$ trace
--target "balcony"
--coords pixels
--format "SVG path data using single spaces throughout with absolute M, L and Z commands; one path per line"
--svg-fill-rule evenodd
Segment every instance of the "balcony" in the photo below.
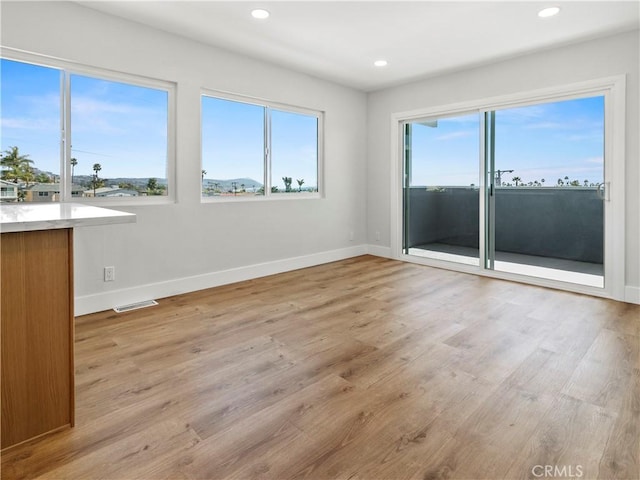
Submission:
M 495 191 L 495 251 L 496 269 L 515 273 L 530 274 L 531 267 L 548 271 L 546 277 L 550 278 L 602 287 L 604 222 L 603 202 L 598 196 L 595 187 L 519 187 L 498 187 Z M 406 246 L 409 254 L 479 265 L 479 191 L 477 187 L 411 187 L 409 199 L 407 238 Z

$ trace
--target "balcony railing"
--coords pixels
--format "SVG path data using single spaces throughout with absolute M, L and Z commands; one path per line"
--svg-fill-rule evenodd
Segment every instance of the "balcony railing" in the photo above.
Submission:
M 602 200 L 598 196 L 595 187 L 498 187 L 495 191 L 495 251 L 599 264 L 603 262 L 604 217 Z M 408 233 L 406 248 L 418 247 L 430 244 L 440 244 L 479 249 L 479 189 L 472 187 L 411 187 L 409 198 Z

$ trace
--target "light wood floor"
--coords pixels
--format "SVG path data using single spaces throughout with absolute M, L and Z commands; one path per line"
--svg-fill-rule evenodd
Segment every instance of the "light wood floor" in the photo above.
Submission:
M 547 465 L 557 468 L 555 478 L 640 478 L 640 307 L 595 298 L 365 256 L 354 259 L 161 300 L 159 306 L 119 315 L 105 312 L 76 319 L 76 427 L 10 451 L 2 456 L 2 478 L 107 479 L 326 479 L 536 478 Z

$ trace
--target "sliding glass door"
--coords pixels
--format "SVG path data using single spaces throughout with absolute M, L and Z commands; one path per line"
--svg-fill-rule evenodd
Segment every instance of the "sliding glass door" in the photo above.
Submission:
M 604 287 L 604 206 L 603 202 L 604 170 L 604 96 L 596 96 L 500 110 L 485 113 L 488 144 L 494 147 L 487 152 L 489 200 L 487 267 L 502 271 L 598 287 Z
M 477 114 L 421 120 L 404 124 L 405 178 L 403 191 L 404 207 L 404 250 L 406 254 L 479 266 L 479 234 L 480 230 L 478 148 L 480 128 L 479 118 Z
M 462 115 L 404 121 L 403 253 L 411 256 L 476 266 L 480 268 L 601 288 L 604 284 L 605 198 L 608 194 L 604 174 L 604 95 L 589 96 L 502 109 L 480 110 Z

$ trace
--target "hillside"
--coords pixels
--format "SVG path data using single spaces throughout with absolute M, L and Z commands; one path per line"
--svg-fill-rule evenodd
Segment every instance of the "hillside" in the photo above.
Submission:
M 242 189 L 242 184 L 246 190 L 255 190 L 259 189 L 264 185 L 260 182 L 250 178 L 243 178 L 227 179 L 223 180 L 219 179 L 213 179 L 205 178 L 203 181 L 203 189 L 210 188 L 222 191 L 228 191 L 233 189 L 234 182 L 237 190 Z

